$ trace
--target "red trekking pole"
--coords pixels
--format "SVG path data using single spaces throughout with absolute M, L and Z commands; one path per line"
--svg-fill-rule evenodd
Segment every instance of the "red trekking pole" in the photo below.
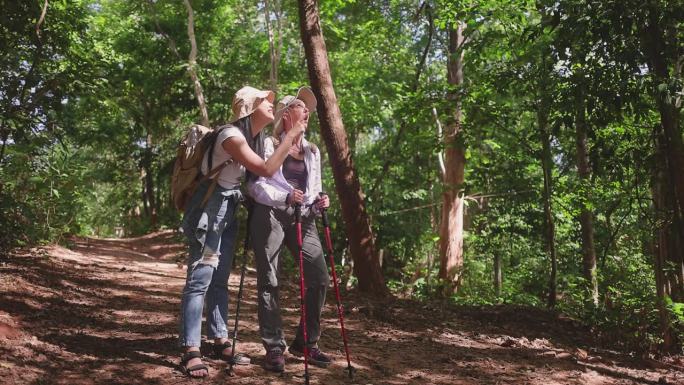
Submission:
M 348 365 L 347 369 L 349 373 L 349 378 L 353 380 L 353 371 L 354 369 L 351 364 L 350 359 L 346 333 L 344 325 L 343 308 L 341 301 L 341 297 L 339 288 L 337 278 L 334 260 L 332 242 L 330 232 L 330 228 L 326 210 L 324 208 L 321 212 L 325 235 L 326 243 L 328 249 L 328 253 L 335 291 L 336 297 L 337 307 L 344 346 Z M 318 195 L 323 196 L 326 194 L 322 192 Z
M 295 209 L 296 227 L 298 247 L 299 259 L 300 285 L 301 322 L 304 342 L 303 347 L 305 370 L 305 384 L 309 385 L 308 358 L 308 342 L 306 322 L 306 317 L 305 294 L 306 294 L 303 265 L 303 244 L 301 214 L 301 204 L 296 204 Z

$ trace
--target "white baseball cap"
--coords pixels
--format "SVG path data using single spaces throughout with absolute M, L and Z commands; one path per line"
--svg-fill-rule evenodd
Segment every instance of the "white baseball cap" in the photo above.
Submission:
M 295 96 L 287 95 L 278 102 L 275 113 L 274 126 L 274 133 L 277 137 L 282 131 L 282 117 L 285 112 L 295 100 L 299 100 L 303 101 L 306 107 L 310 112 L 315 111 L 317 104 L 316 98 L 311 88 L 307 86 L 299 88 Z

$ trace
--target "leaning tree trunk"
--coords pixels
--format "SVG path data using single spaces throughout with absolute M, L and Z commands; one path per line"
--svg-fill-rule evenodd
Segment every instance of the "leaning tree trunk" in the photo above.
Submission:
M 582 186 L 579 191 L 580 195 L 580 221 L 582 245 L 583 265 L 583 273 L 584 277 L 587 281 L 593 305 L 598 306 L 598 285 L 596 267 L 597 260 L 594 239 L 593 215 L 587 204 L 591 196 L 591 183 L 590 179 L 591 175 L 587 145 L 587 129 L 584 85 L 578 82 L 577 86 L 578 90 L 576 97 L 576 120 L 575 124 L 576 134 L 576 144 L 577 166 L 580 181 Z
M 360 291 L 385 295 L 387 291 L 378 256 L 376 252 L 370 220 L 366 210 L 359 180 L 355 171 L 346 135 L 332 82 L 325 43 L 321 28 L 316 0 L 299 0 L 300 31 L 306 54 L 308 71 L 312 88 L 318 100 L 318 113 L 321 129 L 321 134 L 325 142 L 344 218 L 352 256 L 354 260 L 354 273 L 357 277 Z
M 464 206 L 462 189 L 464 181 L 466 148 L 464 142 L 464 135 L 461 124 L 462 120 L 462 105 L 459 87 L 463 85 L 463 48 L 465 23 L 458 22 L 449 27 L 449 53 L 447 62 L 448 76 L 448 81 L 451 87 L 447 97 L 450 102 L 451 111 L 444 138 L 445 150 L 445 159 L 443 181 L 444 186 L 442 212 L 440 227 L 440 266 L 439 277 L 445 281 L 447 293 L 455 293 L 458 289 L 463 266 L 463 236 Z

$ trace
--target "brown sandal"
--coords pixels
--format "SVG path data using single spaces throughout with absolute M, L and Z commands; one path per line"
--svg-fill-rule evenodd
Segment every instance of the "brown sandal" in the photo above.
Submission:
M 202 379 L 208 376 L 209 372 L 208 367 L 204 364 L 198 364 L 191 367 L 186 366 L 189 361 L 194 358 L 202 358 L 201 352 L 197 351 L 189 351 L 184 354 L 181 359 L 180 365 L 180 369 L 182 373 L 191 378 L 196 379 Z M 204 370 L 206 374 L 202 376 L 192 375 L 192 371 L 198 371 L 200 370 Z
M 221 344 L 213 344 L 212 348 L 216 358 L 220 359 L 227 362 L 231 363 L 234 365 L 248 365 L 251 363 L 251 359 L 243 353 L 236 354 L 234 359 L 230 354 L 222 353 L 227 349 L 232 347 L 230 342 L 227 341 Z

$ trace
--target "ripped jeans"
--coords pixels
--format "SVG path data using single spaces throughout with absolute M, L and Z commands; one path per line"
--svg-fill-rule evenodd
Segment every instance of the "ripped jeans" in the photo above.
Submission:
M 228 300 L 227 284 L 233 260 L 235 242 L 238 226 L 236 215 L 237 208 L 242 196 L 239 189 L 225 189 L 218 184 L 203 209 L 199 207 L 208 187 L 208 183 L 202 183 L 197 189 L 190 201 L 184 215 L 182 226 L 189 248 L 186 282 L 182 295 L 180 322 L 180 345 L 186 347 L 199 347 L 201 343 L 201 326 L 204 303 L 206 298 L 207 312 L 207 335 L 208 339 L 227 338 Z

